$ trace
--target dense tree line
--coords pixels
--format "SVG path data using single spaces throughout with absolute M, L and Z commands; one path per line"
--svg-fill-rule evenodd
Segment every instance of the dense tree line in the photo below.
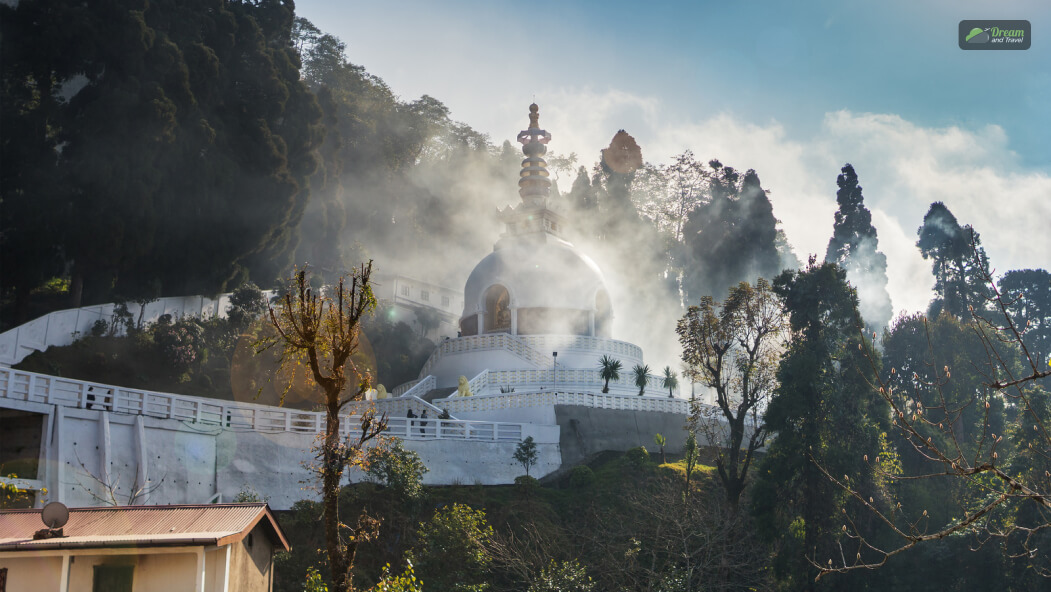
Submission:
M 173 2 L 47 2 L 31 0 L 3 6 L 2 150 L 4 289 L 13 292 L 17 318 L 26 320 L 31 292 L 45 278 L 65 272 L 71 280 L 70 305 L 175 294 L 212 293 L 234 287 L 247 276 L 272 277 L 290 261 L 295 231 L 307 199 L 307 178 L 317 167 L 315 150 L 322 137 L 319 104 L 299 77 L 299 58 L 291 44 L 292 2 Z

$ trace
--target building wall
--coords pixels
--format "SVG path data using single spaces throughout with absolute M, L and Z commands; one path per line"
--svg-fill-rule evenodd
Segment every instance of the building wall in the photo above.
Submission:
M 252 532 L 239 543 L 234 543 L 231 548 L 230 583 L 230 592 L 264 592 L 272 589 L 273 571 L 273 546 L 262 526 L 257 526 Z
M 12 592 L 31 591 L 59 591 L 64 553 L 70 553 L 69 574 L 69 592 L 98 592 L 93 590 L 94 572 L 96 565 L 133 566 L 133 592 L 183 592 L 195 590 L 198 575 L 198 548 L 182 548 L 175 550 L 154 547 L 140 550 L 132 549 L 89 549 L 69 551 L 54 551 L 49 554 L 34 552 L 9 552 L 0 557 L 0 567 L 8 567 L 8 590 Z M 225 578 L 225 547 L 205 552 L 205 592 L 222 592 Z M 265 574 L 240 574 L 238 581 L 251 583 L 249 587 L 234 588 L 235 579 L 231 579 L 231 590 L 269 590 L 270 566 Z M 261 547 L 266 547 L 269 558 L 269 541 L 263 533 Z
M 623 451 L 644 445 L 652 454 L 660 451 L 654 440 L 655 434 L 660 433 L 667 439 L 665 450 L 677 454 L 682 449 L 686 439 L 685 416 L 673 413 L 603 409 L 571 405 L 557 405 L 554 412 L 561 431 L 562 462 L 568 466 L 584 462 L 590 455 L 606 450 Z
M 60 587 L 62 560 L 61 556 L 44 556 L 26 557 L 6 555 L 0 555 L 0 567 L 8 568 L 7 581 L 7 590 L 11 592 L 28 591 L 58 591 Z

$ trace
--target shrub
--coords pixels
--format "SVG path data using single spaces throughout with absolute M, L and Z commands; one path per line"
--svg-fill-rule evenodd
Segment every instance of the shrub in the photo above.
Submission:
M 369 449 L 367 453 L 367 473 L 375 481 L 382 484 L 398 495 L 408 499 L 418 499 L 423 493 L 422 480 L 423 476 L 428 470 L 416 452 L 404 448 L 401 439 L 393 439 L 389 446 L 377 446 Z
M 516 477 L 514 481 L 516 486 L 523 490 L 530 491 L 539 487 L 539 482 L 536 478 L 526 475 L 521 475 L 523 476 Z
M 639 467 L 646 466 L 650 461 L 650 455 L 647 449 L 642 446 L 632 448 L 625 452 L 625 457 L 631 465 Z
M 585 465 L 581 465 L 573 468 L 570 474 L 570 485 L 574 488 L 583 488 L 591 486 L 595 480 L 595 476 L 593 470 L 589 467 Z
M 528 592 L 590 592 L 595 589 L 595 584 L 587 574 L 585 569 L 576 559 L 559 563 L 552 559 L 548 565 L 542 569 L 538 577 L 529 588 Z

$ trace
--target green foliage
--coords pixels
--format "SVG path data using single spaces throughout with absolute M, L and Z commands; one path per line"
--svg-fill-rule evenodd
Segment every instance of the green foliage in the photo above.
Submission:
M 878 248 L 877 232 L 871 221 L 871 213 L 865 205 L 857 175 L 851 164 L 845 164 L 837 178 L 837 198 L 838 208 L 835 214 L 834 230 L 826 251 L 825 261 L 837 264 L 846 271 L 848 280 L 857 290 L 861 312 L 869 327 L 881 329 L 887 326 L 893 313 L 887 288 L 886 257 Z
M 684 486 L 683 493 L 684 497 L 689 497 L 692 491 L 690 485 L 691 480 L 695 467 L 699 464 L 700 458 L 700 453 L 696 438 L 696 433 L 692 430 L 688 430 L 687 437 L 685 441 L 682 455 L 684 467 Z
M 777 386 L 776 370 L 786 337 L 785 314 L 779 299 L 765 279 L 759 278 L 754 287 L 745 281 L 731 288 L 725 302 L 720 304 L 710 296 L 702 297 L 699 306 L 691 306 L 675 328 L 682 348 L 682 359 L 691 379 L 708 387 L 715 395 L 715 406 L 701 405 L 693 401 L 689 420 L 690 428 L 702 430 L 710 441 L 726 442 L 716 451 L 719 474 L 731 506 L 736 508 L 745 489 L 754 455 L 764 445 L 768 431 L 763 414 Z
M 928 316 L 934 318 L 944 311 L 961 318 L 969 317 L 971 307 L 979 311 L 986 307 L 990 291 L 981 268 L 989 270 L 989 263 L 978 234 L 970 225 L 961 226 L 943 202 L 934 202 L 925 216 L 923 224 L 917 231 L 919 238 L 916 244 L 924 259 L 931 259 L 935 279 L 935 296 L 928 310 Z
M 231 293 L 227 310 L 227 318 L 233 331 L 238 332 L 246 330 L 250 324 L 260 317 L 266 310 L 267 303 L 264 293 L 253 283 L 248 282 L 243 284 Z
M 377 308 L 376 314 L 363 322 L 363 331 L 375 359 L 375 381 L 387 385 L 397 385 L 415 379 L 435 346 L 433 342 L 419 335 L 407 324 L 394 318 L 394 309 L 382 305 Z
M 666 366 L 663 371 L 663 375 L 661 380 L 662 388 L 668 389 L 669 397 L 673 397 L 673 390 L 679 386 L 679 382 L 677 376 L 672 370 L 670 366 Z
M 529 472 L 531 466 L 535 465 L 539 457 L 537 446 L 532 436 L 527 436 L 524 440 L 517 445 L 513 456 L 514 460 L 521 464 L 526 472 L 527 477 Z
M 407 501 L 412 500 L 418 500 L 423 494 L 422 482 L 423 476 L 428 470 L 416 452 L 405 449 L 401 440 L 394 437 L 387 446 L 377 446 L 370 448 L 366 454 L 365 466 L 370 477 L 382 484 L 397 496 Z
M 639 389 L 638 396 L 643 396 L 646 387 L 649 381 L 649 375 L 650 369 L 648 365 L 637 364 L 633 367 L 632 371 L 634 383 Z
M 307 569 L 306 579 L 303 586 L 303 592 L 328 592 L 328 586 L 324 581 L 320 572 L 314 567 L 312 566 Z
M 814 578 L 814 569 L 808 561 L 823 561 L 839 552 L 835 538 L 847 500 L 826 475 L 844 476 L 865 498 L 879 495 L 872 469 L 863 459 L 879 450 L 879 434 L 889 428 L 887 405 L 871 388 L 870 344 L 861 340 L 856 295 L 847 283 L 844 270 L 831 263 L 818 265 L 813 259 L 804 271 L 783 273 L 774 283 L 774 290 L 784 299 L 793 339 L 777 370 L 778 389 L 766 412 L 767 426 L 778 434 L 759 466 L 751 506 L 763 538 L 779 542 L 774 564 L 777 577 L 788 587 L 800 587 Z M 793 524 L 801 524 L 803 539 L 791 535 Z M 873 535 L 864 524 L 865 535 Z M 844 552 L 855 553 L 853 546 Z
M 31 490 L 20 489 L 17 485 L 0 480 L 0 509 L 27 509 L 33 507 L 35 495 Z M 5 470 L 4 466 L 0 464 L 0 476 L 7 478 L 14 479 L 18 479 L 18 474 L 10 470 Z M 48 490 L 44 489 L 42 493 L 46 494 Z
M 718 298 L 733 286 L 756 277 L 772 277 L 782 270 L 782 255 L 778 252 L 777 237 L 777 224 L 767 192 L 762 188 L 757 172 L 749 169 L 743 176 L 735 169 L 712 159 L 705 190 L 708 199 L 700 200 L 689 214 L 683 230 L 684 242 L 680 267 L 684 270 L 683 287 L 688 302 L 697 303 L 706 295 Z
M 1051 273 L 1042 269 L 1009 270 L 999 281 L 999 288 L 1009 306 L 1008 310 L 1012 320 L 1018 329 L 1024 331 L 1022 339 L 1038 368 L 1043 369 L 1051 362 Z
M 593 470 L 589 467 L 585 465 L 580 465 L 573 468 L 570 472 L 570 485 L 574 488 L 586 488 L 592 485 L 595 481 L 595 475 Z
M 415 565 L 420 579 L 428 592 L 480 592 L 489 589 L 488 574 L 492 561 L 487 549 L 494 535 L 492 527 L 487 522 L 484 510 L 476 510 L 465 504 L 454 503 L 441 509 L 428 521 L 421 524 L 417 534 L 417 542 L 408 555 L 409 560 Z
M 265 498 L 259 494 L 259 492 L 252 487 L 245 485 L 234 497 L 231 503 L 250 503 L 269 502 L 269 497 Z
M 235 400 L 234 389 L 242 387 L 236 396 L 253 396 L 258 392 L 242 383 L 247 376 L 263 377 L 267 360 L 244 356 L 236 363 L 240 344 L 242 353 L 251 353 L 247 342 L 255 330 L 249 325 L 259 317 L 262 294 L 253 286 L 247 286 L 234 293 L 228 316 L 207 318 L 183 317 L 176 320 L 164 314 L 155 322 L 139 328 L 136 320 L 137 304 L 117 306 L 113 326 L 100 319 L 90 332 L 69 346 L 58 346 L 30 355 L 17 366 L 21 369 L 134 388 L 173 392 L 226 400 Z M 278 403 L 276 399 L 259 402 Z M 232 370 L 238 373 L 232 378 Z
M 658 432 L 654 437 L 655 444 L 659 447 L 661 458 L 661 464 L 666 464 L 665 450 L 665 446 L 667 442 L 667 438 Z
M 622 361 L 613 358 L 606 353 L 599 359 L 599 367 L 600 377 L 605 381 L 602 393 L 609 393 L 609 380 L 619 380 L 622 367 Z
M 587 574 L 586 569 L 575 559 L 568 561 L 556 562 L 553 558 L 548 565 L 543 568 L 537 578 L 529 587 L 528 592 L 592 592 L 595 588 L 595 584 Z
M 625 453 L 625 458 L 630 465 L 636 467 L 644 467 L 650 465 L 650 455 L 648 450 L 644 446 L 640 446 L 629 449 Z
M 422 582 L 415 577 L 414 568 L 411 562 L 407 562 L 406 568 L 402 574 L 398 576 L 393 576 L 390 571 L 390 564 L 385 565 L 380 581 L 371 590 L 375 592 L 423 592 Z
M 56 264 L 72 263 L 70 297 L 74 306 L 104 302 L 119 294 L 134 301 L 159 294 L 216 293 L 251 273 L 269 279 L 288 262 L 290 240 L 306 203 L 306 177 L 315 169 L 314 151 L 321 138 L 320 109 L 299 76 L 298 59 L 290 42 L 293 13 L 292 3 L 224 3 L 204 9 L 190 9 L 173 0 L 160 0 L 136 6 L 110 0 L 88 8 L 77 2 L 60 0 L 3 6 L 3 127 L 7 133 L 17 133 L 22 141 L 3 143 L 4 170 L 25 167 L 23 175 L 5 175 L 5 221 L 17 217 L 21 233 L 1 232 L 14 243 L 3 250 L 2 283 L 23 292 L 51 275 Z M 8 256 L 23 256 L 18 266 L 6 264 Z M 73 80 L 73 94 L 61 82 Z
M 528 493 L 539 487 L 539 481 L 535 478 L 528 475 L 520 475 L 513 480 L 516 486 L 520 491 Z

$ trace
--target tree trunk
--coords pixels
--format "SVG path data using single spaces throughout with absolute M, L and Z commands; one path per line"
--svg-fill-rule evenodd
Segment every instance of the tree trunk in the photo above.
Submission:
M 352 592 L 352 587 L 347 573 L 346 554 L 339 541 L 338 498 L 343 466 L 339 459 L 340 421 L 337 407 L 335 411 L 330 404 L 326 419 L 326 432 L 323 447 L 323 505 L 325 516 L 325 528 L 326 546 L 332 578 L 336 592 Z

